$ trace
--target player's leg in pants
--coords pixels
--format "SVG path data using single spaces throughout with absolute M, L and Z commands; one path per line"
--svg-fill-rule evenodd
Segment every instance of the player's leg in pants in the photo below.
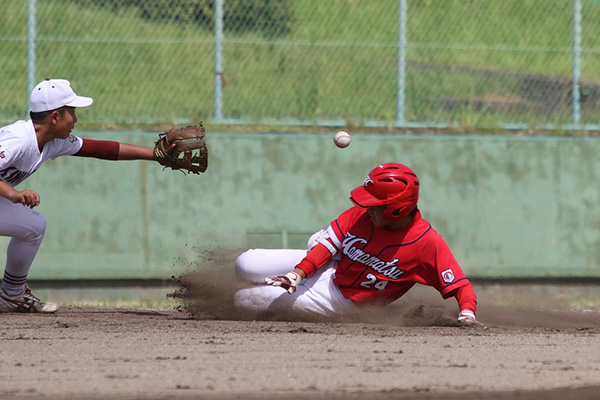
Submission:
M 265 284 L 265 278 L 283 275 L 293 270 L 296 265 L 306 256 L 308 250 L 288 249 L 251 249 L 241 254 L 237 259 L 235 265 L 236 274 L 243 280 L 254 283 Z
M 264 284 L 264 278 L 284 275 L 293 270 L 296 265 L 306 256 L 309 250 L 294 249 L 250 249 L 241 254 L 237 259 L 235 265 L 235 270 L 238 276 L 243 280 L 254 283 Z M 326 230 L 321 230 L 312 235 L 308 241 L 307 245 L 309 249 L 315 246 L 320 239 L 325 240 L 328 236 Z
M 350 300 L 343 297 L 333 281 L 336 262 L 332 261 L 321 268 L 307 279 L 302 280 L 295 293 L 291 294 L 281 288 L 264 284 L 264 277 L 283 275 L 292 270 L 302 259 L 306 254 L 306 250 L 287 250 L 255 249 L 242 254 L 236 262 L 236 271 L 240 277 L 261 285 L 239 290 L 234 296 L 234 303 L 238 309 L 267 314 L 279 314 L 288 312 L 315 313 L 321 315 L 337 315 L 352 312 L 354 307 Z
M 25 285 L 28 273 L 41 244 L 45 233 L 46 225 L 46 220 L 44 216 L 38 212 L 21 204 L 15 204 L 4 198 L 0 198 L 0 236 L 7 236 L 12 238 L 8 244 L 5 269 L 1 287 L 8 295 L 17 295 L 23 292 Z

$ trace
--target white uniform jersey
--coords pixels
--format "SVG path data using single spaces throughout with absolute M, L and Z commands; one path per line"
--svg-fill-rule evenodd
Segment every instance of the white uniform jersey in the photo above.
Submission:
M 60 156 L 75 154 L 80 150 L 83 142 L 81 138 L 71 135 L 66 139 L 55 139 L 47 143 L 40 153 L 33 123 L 30 119 L 27 121 L 18 121 L 10 125 L 0 128 L 0 179 L 14 187 L 31 175 L 48 159 L 54 159 Z

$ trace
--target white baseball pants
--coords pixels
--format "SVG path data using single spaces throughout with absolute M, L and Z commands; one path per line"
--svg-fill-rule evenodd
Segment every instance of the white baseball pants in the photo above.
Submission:
M 243 253 L 237 258 L 235 266 L 236 273 L 242 279 L 257 284 L 256 286 L 239 290 L 234 296 L 234 304 L 239 310 L 251 311 L 261 314 L 279 314 L 287 312 L 313 313 L 326 316 L 332 316 L 348 314 L 356 310 L 354 304 L 343 296 L 333 281 L 337 261 L 333 260 L 329 262 L 308 278 L 301 281 L 295 293 L 291 294 L 280 287 L 265 285 L 264 278 L 284 275 L 292 270 L 307 255 L 307 250 L 285 249 L 252 249 Z
M 1 287 L 8 295 L 18 295 L 23 291 L 28 273 L 41 244 L 46 230 L 46 220 L 44 216 L 38 212 L 28 207 L 21 204 L 16 204 L 5 198 L 0 197 L 0 236 L 12 237 L 7 248 L 5 269 Z

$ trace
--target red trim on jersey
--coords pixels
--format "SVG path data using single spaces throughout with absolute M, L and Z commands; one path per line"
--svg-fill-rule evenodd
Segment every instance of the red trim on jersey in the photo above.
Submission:
M 88 139 L 82 139 L 83 143 L 81 148 L 78 152 L 73 155 L 77 156 L 86 157 L 91 157 L 108 160 L 112 160 L 114 161 L 118 160 L 120 144 L 114 141 L 103 141 Z
M 450 294 L 456 297 L 460 309 L 467 309 L 471 310 L 476 314 L 477 299 L 472 285 L 470 283 L 467 285 L 465 285 L 451 292 Z
M 307 276 L 309 276 L 331 259 L 332 255 L 325 245 L 318 243 L 308 253 L 305 257 L 296 267 L 300 269 L 305 272 Z

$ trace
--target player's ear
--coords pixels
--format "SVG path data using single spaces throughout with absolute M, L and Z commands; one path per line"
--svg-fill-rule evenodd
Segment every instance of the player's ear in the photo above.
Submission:
M 64 113 L 65 112 L 61 109 L 58 109 L 51 111 L 47 118 L 47 121 L 52 124 L 56 124 L 57 122 Z
M 50 112 L 47 117 L 46 120 L 50 122 L 55 122 L 59 116 L 59 114 L 58 110 L 54 110 Z

